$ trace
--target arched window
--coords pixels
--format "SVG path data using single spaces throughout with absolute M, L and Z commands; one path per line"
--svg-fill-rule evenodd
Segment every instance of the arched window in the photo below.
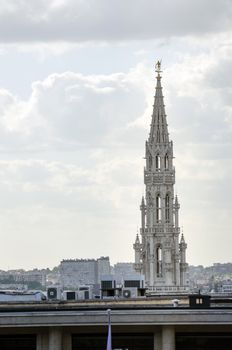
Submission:
M 168 224 L 170 221 L 170 197 L 168 193 L 165 198 L 165 220 Z
M 160 195 L 157 195 L 156 198 L 156 221 L 158 224 L 161 220 L 161 200 Z
M 157 154 L 155 160 L 156 158 L 156 170 L 160 170 L 161 168 L 161 156 L 160 158 L 159 154 Z
M 169 161 L 168 154 L 166 154 L 164 160 L 165 171 L 166 170 L 168 170 L 169 166 Z
M 152 168 L 152 157 L 150 154 L 148 157 L 148 169 L 151 170 Z
M 156 250 L 157 267 L 157 277 L 162 277 L 162 249 L 161 245 L 158 245 L 157 249 Z
M 160 143 L 160 133 L 159 126 L 157 129 L 156 142 L 159 143 Z

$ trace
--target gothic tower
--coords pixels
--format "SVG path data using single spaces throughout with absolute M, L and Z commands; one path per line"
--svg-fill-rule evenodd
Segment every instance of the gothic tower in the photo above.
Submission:
M 176 195 L 174 199 L 175 170 L 173 164 L 173 143 L 169 140 L 169 136 L 161 83 L 161 65 L 159 61 L 156 63 L 157 81 L 153 111 L 149 137 L 145 145 L 145 154 L 146 164 L 144 170 L 145 198 L 142 198 L 140 209 L 141 211 L 141 227 L 140 231 L 141 237 L 137 234 L 134 246 L 135 254 L 135 270 L 145 275 L 146 285 L 155 291 L 169 290 L 170 291 L 180 291 L 186 289 L 186 272 L 187 268 L 186 257 L 186 245 L 183 234 L 179 240 L 180 233 L 179 222 L 179 210 L 180 206 Z

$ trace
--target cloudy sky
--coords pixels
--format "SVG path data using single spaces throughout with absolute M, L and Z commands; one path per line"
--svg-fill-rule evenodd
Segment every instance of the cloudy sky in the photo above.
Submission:
M 111 262 L 134 260 L 132 246 L 140 221 L 139 205 L 143 191 L 144 142 L 148 135 L 151 116 L 155 83 L 154 62 L 162 58 L 163 72 L 163 85 L 170 135 L 174 143 L 177 190 L 181 206 L 180 219 L 188 245 L 188 263 L 208 265 L 214 262 L 231 262 L 232 230 L 232 55 L 232 2 L 228 0 L 215 1 L 209 0 L 109 0 L 0 0 L 0 236 L 1 242 L 0 269 L 16 268 L 53 267 L 63 258 L 96 258 L 100 256 L 110 256 Z

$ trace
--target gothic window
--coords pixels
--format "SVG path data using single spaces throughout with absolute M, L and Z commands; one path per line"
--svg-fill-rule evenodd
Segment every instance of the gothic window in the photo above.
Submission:
M 156 221 L 157 223 L 161 222 L 161 199 L 159 193 L 156 197 Z
M 169 163 L 168 154 L 166 154 L 164 160 L 165 170 L 168 170 L 169 166 Z
M 153 156 L 149 155 L 148 160 L 148 169 L 151 170 L 152 168 L 152 157 Z
M 163 260 L 162 253 L 162 249 L 161 245 L 158 245 L 157 249 L 156 250 L 157 267 L 157 277 L 162 277 L 162 258 Z
M 156 170 L 159 170 L 160 172 L 161 166 L 161 158 L 159 154 L 157 154 L 156 157 Z
M 157 138 L 156 142 L 159 143 L 160 143 L 160 130 L 158 125 L 157 130 Z
M 165 220 L 168 224 L 170 221 L 170 197 L 168 193 L 165 198 Z

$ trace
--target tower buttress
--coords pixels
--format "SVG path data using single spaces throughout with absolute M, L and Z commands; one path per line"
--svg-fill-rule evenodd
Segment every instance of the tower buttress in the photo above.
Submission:
M 145 228 L 145 222 L 146 208 L 144 198 L 144 196 L 142 196 L 142 199 L 140 207 L 141 213 L 141 227 L 143 231 Z
M 177 195 L 176 194 L 174 206 L 175 223 L 175 228 L 178 228 L 179 226 L 179 214 L 180 204 L 179 204 Z

